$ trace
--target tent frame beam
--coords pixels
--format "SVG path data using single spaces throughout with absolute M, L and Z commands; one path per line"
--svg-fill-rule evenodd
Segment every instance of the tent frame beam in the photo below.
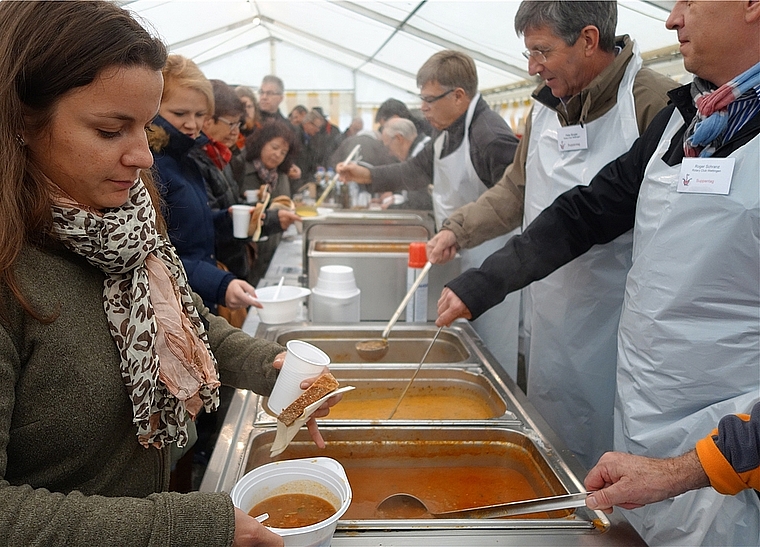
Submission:
M 522 69 L 474 50 L 470 49 L 417 28 L 409 24 L 386 16 L 352 2 L 344 0 L 327 0 L 331 3 L 348 10 L 426 41 L 447 49 L 458 50 L 483 63 L 523 79 L 530 79 L 529 73 Z

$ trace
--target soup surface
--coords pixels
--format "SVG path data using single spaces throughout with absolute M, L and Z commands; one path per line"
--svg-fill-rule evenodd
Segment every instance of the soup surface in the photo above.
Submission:
M 346 469 L 353 492 L 353 500 L 344 518 L 349 519 L 398 518 L 430 518 L 422 508 L 412 505 L 400 505 L 390 506 L 384 510 L 379 510 L 376 505 L 388 495 L 400 492 L 408 492 L 422 499 L 431 510 L 436 512 L 462 509 L 539 497 L 536 491 L 525 477 L 517 470 L 498 467 L 447 466 L 442 468 L 408 467 L 382 467 L 372 468 L 350 467 Z
M 308 494 L 289 493 L 270 497 L 257 504 L 249 511 L 249 515 L 255 517 L 264 513 L 268 513 L 269 517 L 264 524 L 269 527 L 280 528 L 293 528 L 307 526 L 320 522 L 335 514 L 336 510 L 332 504 L 320 497 Z
M 414 383 L 394 415 L 394 419 L 433 420 L 458 419 L 467 420 L 492 418 L 496 416 L 491 404 L 478 393 L 455 387 L 431 387 L 415 388 Z M 330 414 L 324 419 L 351 419 L 364 420 L 387 419 L 403 390 L 401 387 L 382 387 L 364 388 L 360 387 L 353 391 L 346 393 L 340 403 L 330 409 Z

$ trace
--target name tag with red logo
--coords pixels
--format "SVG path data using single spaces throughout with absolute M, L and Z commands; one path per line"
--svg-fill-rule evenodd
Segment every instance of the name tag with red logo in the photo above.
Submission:
M 677 189 L 678 193 L 687 193 L 710 194 L 727 195 L 730 189 L 735 161 L 735 158 L 683 158 Z
M 560 127 L 558 130 L 558 148 L 560 152 L 564 152 L 580 150 L 584 150 L 588 148 L 587 135 L 586 126 L 574 125 L 572 126 Z

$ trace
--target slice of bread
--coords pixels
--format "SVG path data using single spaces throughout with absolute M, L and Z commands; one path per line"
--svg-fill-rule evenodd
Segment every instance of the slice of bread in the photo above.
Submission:
M 317 380 L 306 390 L 278 416 L 278 420 L 289 426 L 302 414 L 305 408 L 338 388 L 339 383 L 330 372 L 325 372 L 317 378 Z

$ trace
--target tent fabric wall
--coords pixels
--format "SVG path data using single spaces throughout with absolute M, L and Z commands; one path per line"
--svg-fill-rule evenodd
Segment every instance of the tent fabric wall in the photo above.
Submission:
M 514 102 L 521 104 L 536 83 L 527 73 L 527 64 L 521 53 L 524 49 L 522 38 L 515 35 L 513 23 L 519 1 L 416 0 L 409 1 L 279 0 L 126 0 L 119 3 L 136 14 L 168 44 L 170 51 L 193 58 L 208 77 L 257 88 L 264 74 L 275 73 L 285 81 L 287 91 L 299 95 L 311 93 L 335 93 L 348 97 L 339 99 L 340 111 L 329 115 L 347 125 L 354 113 L 366 113 L 389 97 L 397 98 L 412 106 L 418 106 L 416 72 L 425 60 L 441 49 L 458 49 L 471 55 L 476 61 L 481 92 L 495 109 L 508 110 Z M 671 1 L 619 0 L 617 34 L 628 34 L 638 41 L 643 52 L 678 51 L 676 34 L 664 27 Z

